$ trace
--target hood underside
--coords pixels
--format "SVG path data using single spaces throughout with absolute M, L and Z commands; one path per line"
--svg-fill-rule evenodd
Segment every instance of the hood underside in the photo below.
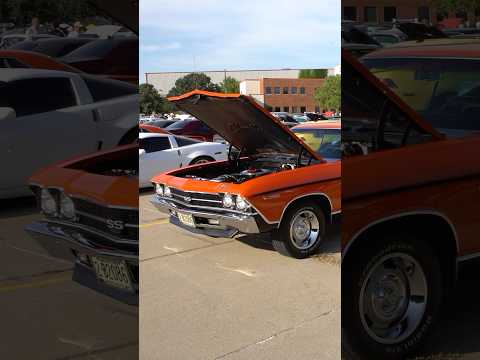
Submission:
M 303 154 L 307 154 L 317 160 L 321 160 L 320 156 L 298 138 L 280 122 L 249 96 L 237 94 L 223 94 L 196 90 L 177 97 L 168 98 L 177 108 L 190 114 L 206 124 L 245 155 L 253 155 L 269 153 L 276 153 L 289 154 L 298 156 L 303 148 Z

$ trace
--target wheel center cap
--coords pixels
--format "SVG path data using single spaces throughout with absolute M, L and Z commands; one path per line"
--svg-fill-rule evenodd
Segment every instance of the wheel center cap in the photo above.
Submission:
M 400 278 L 395 275 L 390 274 L 379 280 L 375 287 L 373 294 L 373 309 L 378 317 L 384 320 L 392 320 L 401 315 L 404 310 L 407 299 L 405 286 Z

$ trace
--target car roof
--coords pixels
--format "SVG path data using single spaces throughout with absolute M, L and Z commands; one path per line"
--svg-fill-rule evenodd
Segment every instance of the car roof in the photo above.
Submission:
M 170 134 L 156 133 L 139 133 L 139 138 L 141 139 L 153 137 L 165 137 L 170 136 Z
M 476 58 L 480 59 L 480 40 L 472 39 L 455 40 L 449 39 L 433 39 L 428 41 L 418 42 L 410 41 L 390 46 L 371 53 L 365 56 L 364 59 L 384 58 L 387 57 L 391 58 L 420 57 L 429 57 L 436 58 L 440 57 L 449 58 Z
M 306 122 L 294 127 L 292 130 L 307 129 L 341 129 L 341 120 L 324 120 L 326 121 Z
M 71 72 L 60 71 L 54 70 L 34 69 L 30 68 L 0 68 L 0 81 L 5 82 L 9 82 L 17 80 L 50 77 L 72 77 L 79 75 Z

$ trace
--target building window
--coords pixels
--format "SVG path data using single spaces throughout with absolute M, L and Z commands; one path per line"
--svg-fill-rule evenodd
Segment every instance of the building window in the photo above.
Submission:
M 281 111 L 280 107 L 275 107 L 275 112 L 280 112 Z
M 305 87 L 300 87 L 300 88 L 299 91 L 300 89 L 300 94 L 305 94 Z
M 385 7 L 384 8 L 384 21 L 387 22 L 393 22 L 394 18 L 395 20 L 397 16 L 396 13 L 396 7 L 392 6 L 387 6 Z
M 418 8 L 418 18 L 420 22 L 425 21 L 430 22 L 430 10 L 428 6 L 422 6 Z
M 266 94 L 272 94 L 272 90 L 271 87 L 266 87 Z
M 283 109 L 283 111 L 288 113 L 289 111 L 289 107 L 288 106 L 284 106 Z
M 364 21 L 367 22 L 372 23 L 376 23 L 377 21 L 377 8 L 375 7 L 368 7 L 368 6 L 364 8 Z
M 280 94 L 280 87 L 274 87 L 274 94 Z
M 292 113 L 297 113 L 298 111 L 298 107 L 296 106 L 292 106 Z
M 297 94 L 297 87 L 292 87 L 291 90 L 291 94 Z
M 315 111 L 316 113 L 320 113 L 320 106 L 316 105 L 315 107 Z
M 283 87 L 283 94 L 288 94 L 289 87 L 288 89 L 288 87 Z
M 273 109 L 272 106 L 268 105 L 267 104 L 266 108 L 270 113 Z
M 305 106 L 301 106 L 300 108 L 300 112 L 302 113 L 306 112 L 306 107 Z
M 343 8 L 343 19 L 349 21 L 357 21 L 357 8 L 353 6 L 346 6 L 344 7 Z

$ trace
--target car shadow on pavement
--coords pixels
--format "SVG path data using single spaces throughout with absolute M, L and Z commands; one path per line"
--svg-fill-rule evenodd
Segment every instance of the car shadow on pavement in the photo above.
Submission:
M 29 196 L 30 197 L 25 197 L 9 199 L 4 199 L 0 200 L 0 218 L 11 218 L 21 216 L 34 214 L 38 212 L 36 201 L 35 197 Z
M 436 359 L 477 359 L 480 355 L 480 309 L 479 305 L 480 291 L 480 279 L 478 275 L 480 272 L 480 261 L 476 260 L 468 263 L 461 267 L 458 284 L 453 294 L 449 294 L 450 298 L 449 302 L 444 307 L 437 327 L 420 355 L 416 360 L 429 359 L 435 360 Z

